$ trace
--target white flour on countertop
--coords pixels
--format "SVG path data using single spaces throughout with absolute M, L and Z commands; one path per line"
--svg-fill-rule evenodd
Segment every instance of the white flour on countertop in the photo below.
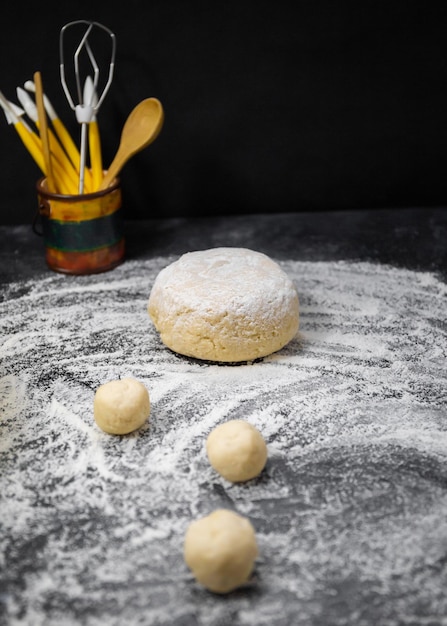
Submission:
M 424 607 L 436 607 L 437 624 L 446 624 L 447 602 L 445 594 L 447 551 L 447 356 L 446 287 L 436 276 L 367 263 L 279 262 L 296 284 L 300 299 L 300 333 L 285 349 L 257 363 L 237 365 L 209 364 L 177 356 L 162 345 L 145 309 L 155 275 L 174 259 L 160 258 L 148 261 L 128 261 L 110 273 L 82 278 L 52 274 L 40 280 L 12 284 L 0 306 L 2 334 L 0 381 L 0 567 L 3 590 L 0 595 L 11 624 L 53 625 L 76 624 L 286 625 L 335 624 L 424 624 Z M 190 520 L 224 505 L 249 516 L 258 534 L 260 554 L 253 587 L 223 600 L 198 588 L 181 559 L 183 535 Z M 265 474 L 247 484 L 233 486 L 217 476 L 206 461 L 205 438 L 215 425 L 232 418 L 245 418 L 263 432 L 270 451 Z M 131 375 L 146 384 L 153 404 L 149 425 L 125 438 L 105 435 L 94 424 L 92 410 L 94 390 L 105 381 Z

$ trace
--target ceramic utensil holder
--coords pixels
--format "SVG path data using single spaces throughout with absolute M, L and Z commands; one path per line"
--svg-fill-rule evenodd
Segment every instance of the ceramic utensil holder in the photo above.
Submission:
M 120 216 L 121 202 L 121 190 L 118 178 L 107 189 L 93 193 L 77 195 L 62 195 L 48 192 L 46 185 L 46 179 L 42 178 L 37 182 L 38 207 L 42 226 L 47 266 L 54 271 L 72 274 L 90 274 L 108 271 L 122 262 L 125 251 L 125 244 Z

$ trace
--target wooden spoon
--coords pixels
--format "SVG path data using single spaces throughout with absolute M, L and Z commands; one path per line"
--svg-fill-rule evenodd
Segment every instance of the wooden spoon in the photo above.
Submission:
M 163 108 L 159 100 L 155 98 L 148 98 L 139 103 L 130 114 L 126 121 L 122 131 L 120 143 L 116 154 L 107 172 L 104 176 L 100 189 L 106 189 L 131 157 L 136 153 L 149 145 L 158 135 L 162 127 L 164 119 L 164 113 Z

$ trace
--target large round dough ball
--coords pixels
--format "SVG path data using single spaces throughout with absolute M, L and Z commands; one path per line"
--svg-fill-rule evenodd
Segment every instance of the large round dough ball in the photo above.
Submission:
M 264 254 L 243 248 L 216 248 L 207 250 L 187 253 L 160 271 L 151 290 L 148 305 L 148 312 L 164 344 L 176 353 L 201 359 L 222 362 L 234 362 L 249 361 L 266 356 L 284 347 L 297 333 L 299 322 L 299 307 L 297 291 L 292 281 L 277 263 Z
M 249 480 L 260 474 L 267 461 L 267 447 L 262 435 L 254 426 L 243 420 L 231 420 L 214 428 L 209 435 L 206 442 L 206 447 L 208 458 L 213 468 L 226 479 L 232 482 L 240 482 Z
M 124 378 L 119 380 L 114 380 L 101 385 L 97 390 L 94 397 L 94 418 L 99 427 L 107 433 L 120 435 L 129 433 L 141 427 L 149 417 L 150 411 L 150 401 L 149 394 L 144 384 L 133 378 Z
M 217 593 L 228 593 L 247 581 L 251 575 L 258 552 L 254 528 L 248 519 L 229 510 L 219 509 L 209 515 L 191 523 L 186 532 L 184 543 L 184 555 L 185 561 L 193 573 L 198 582 L 210 590 Z

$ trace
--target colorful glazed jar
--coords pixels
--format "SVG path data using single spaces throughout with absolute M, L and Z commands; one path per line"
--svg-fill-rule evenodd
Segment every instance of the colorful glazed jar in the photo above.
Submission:
M 125 244 L 120 217 L 121 201 L 121 191 L 118 179 L 107 189 L 93 193 L 78 195 L 63 195 L 47 192 L 46 181 L 43 177 L 37 182 L 38 203 L 43 232 L 47 265 L 54 271 L 73 274 L 89 274 L 102 272 L 112 269 L 123 261 L 125 250 Z

